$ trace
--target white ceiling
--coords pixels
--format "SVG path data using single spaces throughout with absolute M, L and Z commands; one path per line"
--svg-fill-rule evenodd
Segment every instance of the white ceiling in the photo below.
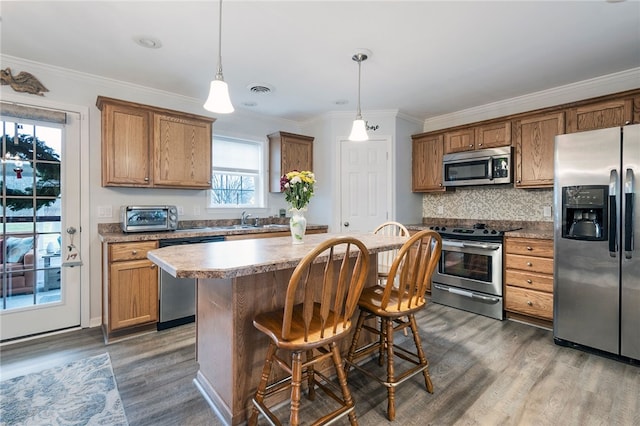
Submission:
M 640 1 L 468 1 L 260 1 L 226 0 L 223 4 L 222 62 L 225 80 L 229 83 L 231 98 L 236 108 L 300 121 L 331 111 L 355 111 L 357 102 L 357 63 L 350 58 L 360 48 L 368 48 L 373 54 L 362 66 L 362 112 L 377 110 L 396 110 L 423 119 L 625 70 L 640 67 Z M 0 3 L 1 22 L 1 53 L 8 55 L 159 89 L 204 101 L 216 69 L 218 50 L 218 1 L 4 1 Z M 163 44 L 160 49 L 143 48 L 133 41 L 140 36 L 156 38 Z M 267 95 L 251 93 L 247 87 L 256 84 L 272 86 L 273 92 Z M 346 105 L 335 104 L 341 100 L 349 101 Z

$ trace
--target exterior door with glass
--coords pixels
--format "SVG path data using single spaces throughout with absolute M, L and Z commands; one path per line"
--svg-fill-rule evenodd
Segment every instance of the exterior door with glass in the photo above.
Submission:
M 2 127 L 2 161 L 1 180 L 3 219 L 0 231 L 0 340 L 4 341 L 80 325 L 80 244 L 79 231 L 72 236 L 66 230 L 79 229 L 80 217 L 80 123 L 79 114 L 70 113 L 44 114 L 44 120 L 19 118 L 7 113 L 3 104 Z M 70 245 L 73 253 L 79 253 L 72 259 L 67 259 Z

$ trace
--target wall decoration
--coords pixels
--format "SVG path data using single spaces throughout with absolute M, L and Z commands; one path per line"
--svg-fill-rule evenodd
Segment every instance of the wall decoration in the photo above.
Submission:
M 43 92 L 47 92 L 49 91 L 38 79 L 28 72 L 22 71 L 15 76 L 12 74 L 11 70 L 8 66 L 7 68 L 0 70 L 1 85 L 8 85 L 15 91 L 44 96 Z

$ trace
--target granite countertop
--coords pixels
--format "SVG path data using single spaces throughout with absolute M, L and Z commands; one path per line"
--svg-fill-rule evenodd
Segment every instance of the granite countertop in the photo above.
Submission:
M 553 222 L 512 221 L 480 220 L 454 219 L 430 218 L 423 218 L 423 222 L 419 224 L 414 224 L 404 225 L 410 230 L 420 230 L 427 229 L 431 226 L 458 226 L 471 227 L 476 223 L 482 223 L 486 224 L 487 228 L 501 230 L 505 231 L 505 237 L 533 238 L 540 239 L 554 239 Z
M 306 254 L 320 243 L 330 238 L 345 235 L 322 233 L 306 235 L 303 244 L 292 244 L 290 236 L 282 237 L 238 240 L 165 247 L 149 251 L 147 255 L 149 259 L 171 275 L 180 278 L 231 278 L 291 268 L 295 267 Z M 361 240 L 372 254 L 400 247 L 408 239 L 404 237 L 378 235 L 370 233 L 354 233 L 349 235 Z
M 181 222 L 178 229 L 174 231 L 125 233 L 121 229 L 119 224 L 98 224 L 98 231 L 101 241 L 107 243 L 146 241 L 186 238 L 193 238 L 213 236 L 241 235 L 252 234 L 259 234 L 281 232 L 289 232 L 289 224 L 279 223 L 274 223 L 264 224 L 259 226 L 237 227 L 237 224 L 195 222 L 193 223 L 185 223 Z M 328 229 L 328 225 L 320 225 L 308 224 L 306 230 Z

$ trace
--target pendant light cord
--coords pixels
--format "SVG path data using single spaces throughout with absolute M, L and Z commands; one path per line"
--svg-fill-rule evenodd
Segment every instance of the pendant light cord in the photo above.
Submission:
M 223 80 L 222 69 L 221 51 L 222 45 L 221 41 L 222 33 L 222 0 L 220 0 L 219 3 L 219 40 L 218 59 L 218 63 L 217 72 L 215 78 L 218 80 Z
M 357 115 L 357 119 L 361 119 L 361 103 L 360 99 L 361 89 L 361 68 L 362 58 L 360 54 L 359 54 L 357 58 L 358 66 L 358 94 Z

